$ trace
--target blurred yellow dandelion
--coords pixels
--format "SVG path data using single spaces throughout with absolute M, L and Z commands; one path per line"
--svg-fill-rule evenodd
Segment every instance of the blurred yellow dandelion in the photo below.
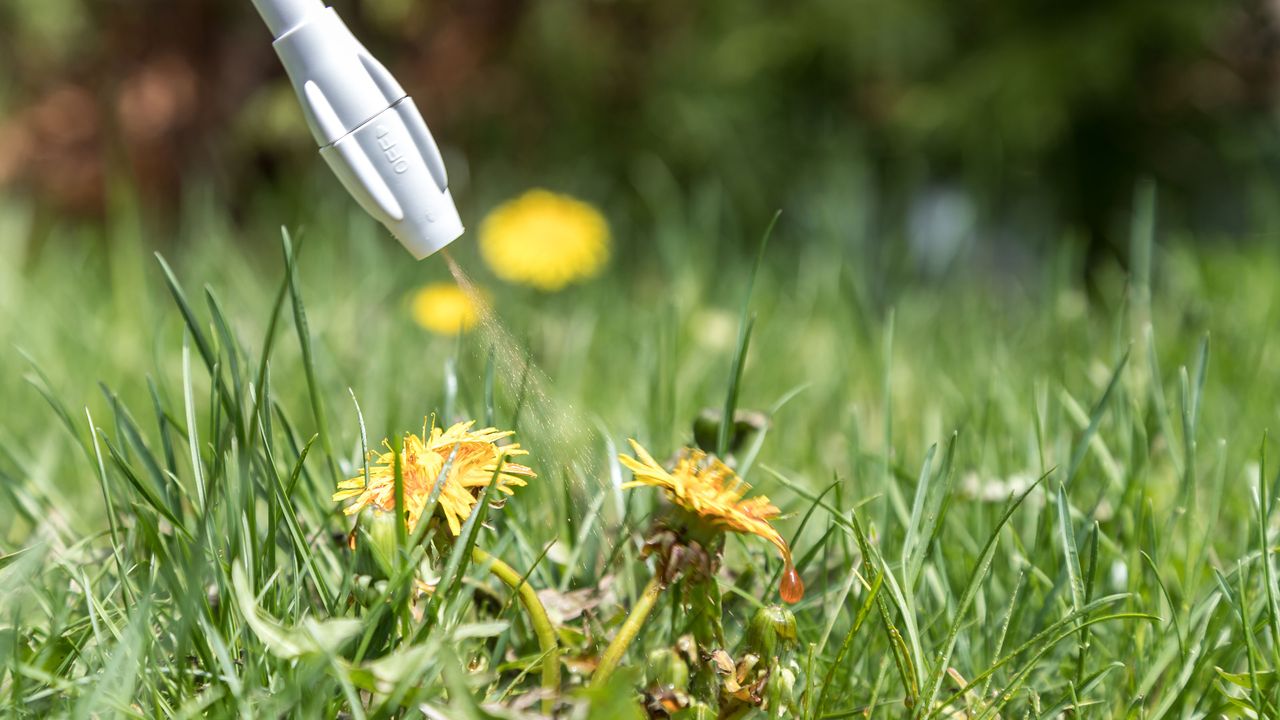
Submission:
M 437 514 L 443 516 L 452 535 L 457 537 L 463 523 L 473 510 L 481 490 L 489 484 L 501 461 L 502 466 L 495 489 L 506 495 L 514 494 L 513 487 L 526 485 L 525 478 L 537 477 L 530 468 L 505 459 L 529 454 L 516 443 L 499 446 L 498 442 L 513 435 L 513 431 L 500 431 L 492 427 L 473 432 L 474 421 L 455 424 L 444 430 L 434 425 L 420 436 L 409 434 L 405 436 L 401 461 L 406 519 L 410 532 L 416 527 L 446 462 L 452 460 L 439 496 Z M 386 453 L 370 452 L 371 465 L 368 479 L 357 477 L 339 482 L 333 501 L 356 499 L 343 511 L 348 515 L 356 514 L 366 506 L 390 513 L 395 511 L 394 451 L 385 440 Z
M 413 293 L 410 303 L 411 314 L 418 325 L 432 332 L 444 335 L 455 335 L 469 331 L 476 324 L 479 314 L 476 304 L 463 289 L 455 284 L 446 282 L 427 284 Z
M 535 188 L 497 207 L 488 214 L 480 226 L 479 245 L 484 260 L 497 276 L 506 281 L 528 285 L 544 291 L 557 291 L 571 283 L 597 274 L 608 259 L 610 236 L 608 225 L 602 214 L 591 205 L 571 197 Z
M 783 555 L 785 570 L 779 592 L 785 602 L 794 603 L 802 599 L 804 591 L 803 583 L 795 570 L 789 546 L 769 521 L 780 515 L 780 510 L 763 495 L 743 499 L 750 486 L 720 460 L 694 448 L 684 448 L 672 471 L 668 472 L 635 440 L 629 441 L 639 459 L 620 454 L 619 460 L 634 473 L 635 481 L 623 485 L 624 489 L 642 486 L 651 486 L 663 489 L 671 501 L 717 529 L 756 535 L 772 543 Z

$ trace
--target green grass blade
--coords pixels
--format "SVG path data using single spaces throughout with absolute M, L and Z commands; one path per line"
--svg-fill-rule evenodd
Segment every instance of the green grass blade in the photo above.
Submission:
M 924 688 L 923 702 L 918 705 L 917 717 L 922 717 L 930 711 L 940 691 L 965 615 L 976 598 L 993 561 L 1001 533 L 1027 497 L 1042 484 L 1048 475 L 1043 475 L 1008 505 L 989 537 L 957 605 L 953 619 L 938 655 L 938 659 Z
M 319 381 L 316 371 L 310 331 L 304 306 L 302 301 L 300 283 L 298 276 L 295 250 L 288 230 L 282 227 L 282 242 L 287 276 L 289 280 L 289 290 L 292 303 L 295 328 L 301 351 L 304 371 L 314 418 L 322 448 L 324 448 L 332 482 L 336 483 L 340 478 L 332 447 Z
M 1070 486 L 1079 470 L 1085 456 L 1093 439 L 1096 435 L 1103 419 L 1111 397 L 1119 383 L 1123 370 L 1127 363 L 1130 351 L 1126 350 L 1117 364 L 1103 393 L 1090 414 L 1089 424 L 1077 442 L 1068 467 L 1064 484 Z
M 774 215 L 762 236 L 753 265 L 747 280 L 747 287 L 744 297 L 739 322 L 739 331 L 734 358 L 731 366 L 729 383 L 716 442 L 716 454 L 721 457 L 726 457 L 732 432 L 742 374 L 754 319 L 750 313 L 750 303 L 756 280 L 772 233 L 781 214 L 780 209 Z

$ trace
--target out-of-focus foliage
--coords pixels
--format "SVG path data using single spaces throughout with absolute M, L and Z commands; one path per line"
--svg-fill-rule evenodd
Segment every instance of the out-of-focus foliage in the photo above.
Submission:
M 443 141 L 455 184 L 481 189 L 484 203 L 531 184 L 552 185 L 642 211 L 665 179 L 715 178 L 744 217 L 760 220 L 778 206 L 798 207 L 815 184 L 846 183 L 852 192 L 876 194 L 883 210 L 869 221 L 889 235 L 900 230 L 935 243 L 929 228 L 970 219 L 1031 237 L 1064 220 L 1098 245 L 1112 235 L 1138 177 L 1155 176 L 1185 220 L 1234 231 L 1250 227 L 1248 187 L 1275 174 L 1265 159 L 1280 148 L 1270 127 L 1278 58 L 1276 9 L 1262 0 L 1084 0 L 1068 3 L 1039 0 L 811 0 L 782 3 L 759 0 L 579 0 L 443 2 L 432 0 L 334 0 L 349 24 L 398 73 Z M 0 10 L 0 181 L 23 189 L 62 211 L 98 213 L 113 178 L 129 177 L 161 211 L 196 177 L 243 205 L 262 190 L 295 198 L 315 186 L 294 179 L 324 172 L 249 0 L 9 0 Z

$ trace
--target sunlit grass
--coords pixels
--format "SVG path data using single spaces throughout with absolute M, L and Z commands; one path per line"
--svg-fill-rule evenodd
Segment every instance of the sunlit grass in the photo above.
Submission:
M 740 718 L 758 704 L 790 717 L 1052 717 L 1066 711 L 1098 717 L 1274 716 L 1280 706 L 1280 594 L 1269 562 L 1278 479 L 1265 433 L 1277 420 L 1274 325 L 1280 254 L 1266 247 L 1201 249 L 1153 240 L 1147 215 L 1134 222 L 1135 272 L 1103 274 L 1099 298 L 1086 300 L 1072 257 L 1062 253 L 1000 275 L 963 262 L 935 283 L 873 264 L 861 238 L 806 233 L 804 219 L 783 217 L 755 275 L 759 229 L 728 238 L 720 216 L 703 213 L 619 238 L 606 276 L 554 295 L 505 286 L 483 272 L 466 237 L 454 249 L 491 293 L 496 312 L 548 380 L 541 400 L 485 346 L 486 334 L 432 335 L 414 321 L 413 291 L 448 274 L 437 260 L 414 264 L 367 222 L 334 213 L 285 246 L 258 228 L 248 249 L 210 212 L 192 218 L 168 265 L 155 261 L 127 216 L 114 219 L 113 255 L 62 232 L 0 272 L 0 541 L 0 705 L 9 715 L 228 715 L 505 717 L 544 712 L 601 719 L 680 710 Z M 475 483 L 475 510 L 447 534 L 432 522 L 397 528 L 380 566 L 349 546 L 354 521 L 331 499 L 339 481 L 364 475 L 370 441 L 420 432 L 424 416 L 515 430 L 538 477 L 496 509 L 497 487 Z M 663 464 L 688 444 L 718 453 L 785 514 L 776 524 L 806 587 L 791 636 L 777 605 L 784 564 L 774 546 L 729 536 L 710 587 L 686 572 L 658 583 L 660 560 L 641 546 L 665 511 L 659 493 L 621 490 L 632 474 L 616 460 L 633 436 Z M 619 671 L 591 686 L 606 647 Z

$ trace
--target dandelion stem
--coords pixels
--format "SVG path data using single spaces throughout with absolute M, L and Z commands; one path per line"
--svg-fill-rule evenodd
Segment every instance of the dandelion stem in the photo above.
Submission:
M 592 678 L 591 684 L 593 688 L 601 688 L 609 678 L 652 611 L 664 587 L 660 577 L 656 574 L 649 582 L 616 635 L 603 654 Z
M 500 559 L 477 547 L 472 547 L 472 561 L 478 565 L 487 568 L 489 572 L 517 593 L 525 610 L 542 652 L 542 687 L 546 694 L 542 702 L 543 714 L 551 715 L 560 684 L 560 655 L 555 631 L 536 592 L 520 573 Z

